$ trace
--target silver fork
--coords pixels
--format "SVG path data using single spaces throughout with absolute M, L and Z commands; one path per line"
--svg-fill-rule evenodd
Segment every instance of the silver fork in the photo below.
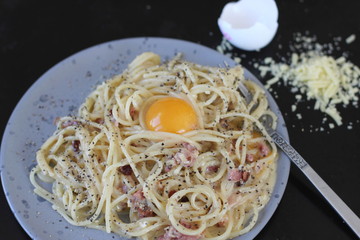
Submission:
M 360 239 L 360 219 L 326 183 L 288 142 L 278 133 L 271 127 L 273 119 L 269 117 L 262 119 L 262 122 L 268 133 L 274 142 L 305 175 L 323 196 L 328 202 L 337 212 L 349 226 Z M 247 103 L 251 102 L 252 95 L 245 85 L 240 81 L 239 88 L 240 92 L 242 93 Z

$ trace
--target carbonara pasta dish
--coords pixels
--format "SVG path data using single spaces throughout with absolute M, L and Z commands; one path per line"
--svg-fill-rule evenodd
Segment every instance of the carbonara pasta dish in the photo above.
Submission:
M 230 239 L 250 231 L 258 220 L 259 212 L 268 202 L 275 182 L 277 150 L 259 119 L 266 115 L 275 116 L 270 110 L 263 90 L 253 82 L 245 80 L 242 67 L 224 68 L 203 66 L 182 60 L 180 55 L 162 64 L 159 55 L 146 51 L 134 59 L 123 73 L 108 80 L 97 87 L 79 108 L 77 116 L 68 116 L 57 119 L 57 129 L 36 154 L 37 166 L 32 169 L 30 177 L 35 193 L 50 202 L 55 210 L 65 218 L 70 224 L 98 229 L 128 237 L 137 237 L 141 239 L 176 240 L 216 239 Z M 237 89 L 241 81 L 253 95 L 251 102 L 247 102 Z M 51 183 L 52 189 L 48 191 L 42 182 Z

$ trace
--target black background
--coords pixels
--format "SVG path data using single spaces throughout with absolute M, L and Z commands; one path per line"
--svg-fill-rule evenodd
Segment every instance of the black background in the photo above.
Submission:
M 89 1 L 85 0 L 61 1 L 0 0 L 0 79 L 1 89 L 0 100 L 1 104 L 0 135 L 2 135 L 11 112 L 21 97 L 36 79 L 58 62 L 71 55 L 90 46 L 112 40 L 131 37 L 148 36 L 155 36 L 177 38 L 195 42 L 214 48 L 221 43 L 222 37 L 217 25 L 217 20 L 226 1 L 142 1 Z M 277 102 L 284 115 L 292 144 L 356 214 L 360 216 L 360 153 L 360 129 L 359 125 L 360 113 L 359 109 L 351 107 L 341 110 L 345 125 L 329 130 L 328 123 L 322 124 L 323 113 L 312 110 L 313 102 L 303 103 L 300 111 L 303 117 L 300 121 L 291 110 L 291 105 L 294 101 L 294 95 L 285 87 L 275 87 L 278 94 Z M 353 33 L 357 34 L 358 39 L 351 44 L 341 43 L 341 50 L 332 54 L 339 57 L 343 52 L 349 53 L 348 60 L 360 66 L 360 1 L 356 0 L 276 0 L 279 10 L 279 29 L 272 43 L 260 51 L 250 53 L 235 49 L 232 54 L 243 55 L 242 64 L 259 77 L 259 73 L 250 63 L 255 59 L 262 59 L 268 56 L 287 56 L 289 42 L 293 41 L 293 33 L 299 32 L 317 36 L 320 43 L 332 42 L 334 37 L 340 36 L 344 39 Z M 272 239 L 277 240 L 294 239 L 357 239 L 350 229 L 308 182 L 298 169 L 292 166 L 288 184 L 281 203 L 270 221 L 256 239 Z M 16 221 L 5 199 L 3 191 L 0 191 L 0 239 L 30 239 Z M 314 129 L 322 126 L 326 131 L 320 132 Z M 353 129 L 347 129 L 349 122 L 353 122 Z M 281 51 L 278 47 L 279 43 L 284 47 Z M 311 106 L 310 110 L 305 106 Z

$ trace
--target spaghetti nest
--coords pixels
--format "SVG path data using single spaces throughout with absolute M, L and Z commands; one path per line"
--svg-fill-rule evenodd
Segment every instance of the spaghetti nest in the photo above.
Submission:
M 178 56 L 168 62 L 161 64 L 159 55 L 147 52 L 135 58 L 123 73 L 99 85 L 79 108 L 78 116 L 60 118 L 57 122 L 57 130 L 43 145 L 36 155 L 38 165 L 31 171 L 30 178 L 35 188 L 34 192 L 52 203 L 54 209 L 73 225 L 90 227 L 131 237 L 135 236 L 144 239 L 183 239 L 229 239 L 247 232 L 256 224 L 259 212 L 269 200 L 276 176 L 276 162 L 277 150 L 258 119 L 265 115 L 275 116 L 268 108 L 267 100 L 262 89 L 254 83 L 244 80 L 243 69 L 239 66 L 232 68 L 207 67 L 184 61 Z M 198 122 L 196 128 L 181 134 L 147 130 L 142 118 L 147 101 L 155 96 L 175 96 L 186 100 L 195 110 Z M 248 104 L 236 88 L 241 81 L 253 94 L 252 101 Z M 39 182 L 49 182 L 53 185 L 50 192 Z

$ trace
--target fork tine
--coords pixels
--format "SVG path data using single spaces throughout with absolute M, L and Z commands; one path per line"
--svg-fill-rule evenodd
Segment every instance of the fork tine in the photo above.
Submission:
M 245 85 L 240 81 L 239 84 L 238 89 L 239 87 L 240 92 L 244 97 L 247 104 L 249 104 L 250 103 L 252 99 L 252 95 Z

